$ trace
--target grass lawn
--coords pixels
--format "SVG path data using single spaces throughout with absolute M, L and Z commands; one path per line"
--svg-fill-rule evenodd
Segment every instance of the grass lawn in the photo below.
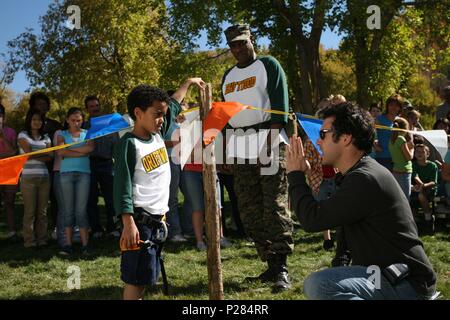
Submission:
M 0 241 L 0 299 L 120 299 L 123 285 L 120 279 L 120 256 L 117 239 L 105 237 L 99 240 L 92 240 L 92 256 L 85 258 L 79 255 L 69 260 L 57 255 L 58 247 L 54 242 L 44 249 L 25 249 L 21 242 L 11 244 L 4 240 Z M 265 265 L 258 260 L 255 250 L 251 243 L 231 237 L 233 247 L 222 250 L 222 267 L 225 299 L 268 299 L 293 300 L 304 299 L 302 284 L 306 276 L 312 272 L 329 266 L 333 254 L 322 250 L 322 233 L 309 234 L 300 229 L 296 229 L 294 234 L 296 247 L 293 255 L 289 257 L 289 268 L 294 287 L 286 293 L 272 294 L 270 286 L 262 283 L 249 284 L 244 282 L 244 277 L 256 275 L 264 270 Z M 168 243 L 165 247 L 165 263 L 169 284 L 169 296 L 163 295 L 161 282 L 154 288 L 147 291 L 145 299 L 208 299 L 208 285 L 206 259 L 206 252 L 199 252 L 194 249 L 194 241 L 183 244 Z M 443 299 L 450 299 L 450 226 L 448 222 L 444 229 L 432 236 L 426 236 L 422 238 L 425 244 L 425 249 L 438 275 L 438 287 Z M 66 270 L 71 266 L 79 266 L 81 275 L 80 289 L 68 289 L 67 282 L 70 275 Z M 6 230 L 3 211 L 0 217 L 0 239 L 5 238 Z M 18 212 L 23 212 L 19 199 L 17 204 Z M 230 206 L 226 201 L 225 210 Z

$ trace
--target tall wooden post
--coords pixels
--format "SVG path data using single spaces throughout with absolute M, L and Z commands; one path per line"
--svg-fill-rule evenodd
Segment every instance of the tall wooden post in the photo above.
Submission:
M 214 147 L 214 141 L 206 147 L 203 144 L 203 181 L 204 191 L 205 213 L 207 244 L 207 263 L 209 286 L 209 296 L 210 300 L 224 300 L 221 263 L 220 244 L 220 210 L 217 202 L 216 173 Z M 212 106 L 212 93 L 211 84 L 208 83 L 205 91 L 200 91 L 201 96 L 200 113 L 202 121 L 206 118 Z M 208 161 L 204 160 L 208 157 Z

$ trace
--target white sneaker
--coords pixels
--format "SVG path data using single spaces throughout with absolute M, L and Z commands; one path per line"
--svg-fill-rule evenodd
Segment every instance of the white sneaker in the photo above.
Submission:
M 232 246 L 232 244 L 227 238 L 223 237 L 222 239 L 221 237 L 220 244 L 221 248 L 227 248 Z
M 206 251 L 207 247 L 205 243 L 202 241 L 200 242 L 198 242 L 196 246 L 199 251 Z
M 188 240 L 184 237 L 182 236 L 184 235 L 178 234 L 170 238 L 170 241 L 175 242 L 185 242 Z

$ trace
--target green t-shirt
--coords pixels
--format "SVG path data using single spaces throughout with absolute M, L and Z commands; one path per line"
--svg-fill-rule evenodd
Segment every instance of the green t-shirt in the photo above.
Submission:
M 392 160 L 394 165 L 393 166 L 393 170 L 400 172 L 408 173 L 412 173 L 412 162 L 408 160 L 406 160 L 404 155 L 402 151 L 402 145 L 406 143 L 406 138 L 400 135 L 399 135 L 394 143 L 393 144 L 390 140 L 388 148 L 391 154 Z
M 416 176 L 418 176 L 423 183 L 428 183 L 433 181 L 436 185 L 431 189 L 435 192 L 437 187 L 438 179 L 438 167 L 434 162 L 430 161 L 427 160 L 426 166 L 422 166 L 417 163 L 418 162 L 413 162 L 413 171 L 412 175 L 413 181 Z

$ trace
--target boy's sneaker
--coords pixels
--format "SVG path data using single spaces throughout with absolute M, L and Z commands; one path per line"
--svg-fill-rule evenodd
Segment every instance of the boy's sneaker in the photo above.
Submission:
M 200 242 L 198 242 L 196 246 L 199 251 L 206 251 L 207 247 L 205 243 L 202 241 Z
M 59 252 L 60 255 L 65 256 L 72 256 L 73 254 L 73 250 L 72 246 L 63 246 Z
M 186 242 L 187 240 L 183 235 L 179 234 L 178 234 L 176 235 L 175 235 L 169 239 L 170 241 L 175 242 Z

